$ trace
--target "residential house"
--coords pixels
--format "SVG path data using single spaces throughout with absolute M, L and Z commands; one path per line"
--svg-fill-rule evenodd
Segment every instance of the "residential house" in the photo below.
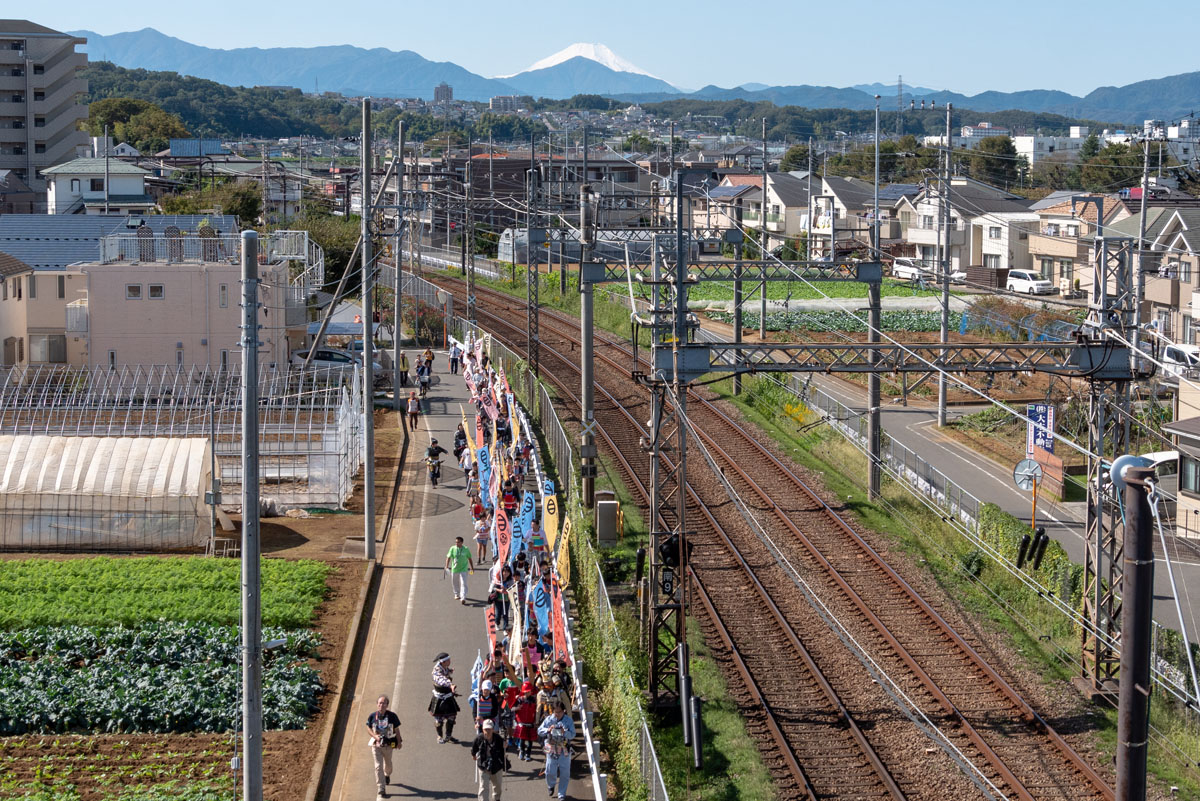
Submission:
M 1038 230 L 1029 236 L 1028 248 L 1033 268 L 1039 271 L 1042 277 L 1054 283 L 1064 294 L 1073 291 L 1077 281 L 1082 292 L 1090 292 L 1093 241 L 1097 233 L 1097 201 L 1102 207 L 1100 232 L 1104 232 L 1108 226 L 1130 216 L 1129 205 L 1115 196 L 1085 195 L 1067 191 L 1048 204 L 1035 204 L 1031 208 L 1039 217 Z
M 157 237 L 172 228 L 182 232 L 195 232 L 203 221 L 218 234 L 232 234 L 238 231 L 236 218 L 225 215 L 158 215 L 121 217 L 92 215 L 0 214 L 0 250 L 37 269 L 63 269 L 71 265 L 95 260 L 100 252 L 101 238 L 117 234 L 136 234 L 137 229 L 145 225 Z
M 0 253 L 0 365 L 5 366 L 67 362 L 67 342 L 65 332 L 65 307 L 84 283 L 78 273 L 38 270 L 8 254 Z
M 982 266 L 986 263 L 999 268 L 1010 268 L 1018 264 L 1028 266 L 1028 232 L 1036 229 L 1037 215 L 1030 212 L 1028 200 L 969 178 L 952 178 L 950 187 L 949 208 L 950 213 L 949 258 L 951 272 L 965 271 L 968 266 Z M 915 248 L 916 257 L 930 265 L 937 264 L 939 243 L 945 244 L 947 234 L 940 224 L 943 202 L 937 183 L 933 183 L 915 196 L 906 196 L 898 200 L 893 210 L 901 220 L 909 220 L 905 233 L 906 242 Z
M 821 180 L 820 195 L 814 197 L 813 226 L 811 237 L 811 252 L 815 258 L 829 258 L 830 231 L 837 242 L 837 251 L 841 251 L 870 244 L 875 191 L 873 182 L 847 177 L 824 176 Z M 882 233 L 890 238 L 893 233 L 890 229 Z M 814 192 L 819 191 L 814 184 Z
M 47 214 L 149 214 L 156 206 L 145 190 L 145 179 L 149 171 L 115 158 L 80 158 L 42 170 L 42 176 L 47 179 L 48 199 Z
M 20 179 L 40 194 L 46 188 L 40 175 L 46 167 L 76 158 L 82 154 L 87 145 L 87 133 L 78 126 L 88 115 L 87 105 L 82 102 L 88 90 L 87 81 L 79 75 L 87 67 L 87 53 L 75 51 L 86 39 L 50 29 L 25 20 L 1 20 L 0 28 L 0 170 L 13 170 Z
M 725 221 L 732 225 L 735 220 L 730 218 L 730 213 L 736 214 L 736 209 L 741 208 L 741 225 L 750 230 L 766 228 L 768 250 L 797 237 L 807 232 L 809 203 L 807 182 L 786 173 L 767 173 L 766 209 L 764 214 L 761 175 L 726 175 L 716 189 L 724 188 L 721 200 Z M 818 183 L 814 181 L 813 192 L 817 191 Z
M 0 260 L 0 341 L 5 365 L 54 364 L 115 368 L 164 364 L 188 367 L 228 368 L 237 365 L 242 322 L 240 238 L 233 234 L 153 234 L 145 227 L 138 235 L 122 234 L 104 237 L 92 259 L 60 270 L 38 269 L 6 256 Z M 307 293 L 291 279 L 287 245 L 267 238 L 260 252 L 259 317 L 260 359 L 264 365 L 285 364 L 292 348 L 304 344 Z
M 1176 506 L 1173 524 L 1173 535 L 1189 542 L 1194 549 L 1200 549 L 1200 388 L 1197 384 L 1197 376 L 1191 375 L 1189 381 L 1180 381 L 1176 400 L 1174 421 L 1163 425 L 1163 433 L 1175 438 L 1175 446 L 1180 454 L 1177 491 L 1175 496 Z
M 1177 343 L 1197 344 L 1198 340 L 1194 311 L 1194 299 L 1200 288 L 1200 208 L 1184 207 L 1152 207 L 1147 209 L 1145 234 L 1147 255 L 1144 302 L 1140 316 L 1141 322 L 1153 322 L 1159 334 Z M 1141 226 L 1140 214 L 1135 214 L 1111 226 L 1109 230 L 1115 235 L 1128 237 L 1136 242 Z
M 11 169 L 0 169 L 0 215 L 7 214 L 25 214 L 32 213 L 44 207 L 44 196 L 40 193 L 35 192 Z

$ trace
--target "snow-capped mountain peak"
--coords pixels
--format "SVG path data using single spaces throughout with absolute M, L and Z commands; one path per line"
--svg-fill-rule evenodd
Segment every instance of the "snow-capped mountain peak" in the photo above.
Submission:
M 527 72 L 551 67 L 577 57 L 582 57 L 596 62 L 615 71 L 645 75 L 653 78 L 657 77 L 619 56 L 604 44 L 596 43 L 575 43 L 560 51 L 536 62 L 522 72 Z M 496 77 L 500 79 L 508 78 L 518 73 Z

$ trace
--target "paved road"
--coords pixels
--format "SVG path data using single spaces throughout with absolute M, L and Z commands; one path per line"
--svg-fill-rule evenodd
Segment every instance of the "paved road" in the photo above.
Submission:
M 476 797 L 474 769 L 469 750 L 474 733 L 466 698 L 470 691 L 470 669 L 480 649 L 487 650 L 483 600 L 487 594 L 486 572 L 481 570 L 469 577 L 467 605 L 453 600 L 450 582 L 443 577 L 442 565 L 455 536 L 470 537 L 471 525 L 461 469 L 446 467 L 438 488 L 432 489 L 419 458 L 433 435 L 448 451 L 469 395 L 460 378 L 447 374 L 444 351 L 435 359 L 435 376 L 441 380 L 431 390 L 412 443 L 399 498 L 397 516 L 381 550 L 382 577 L 370 622 L 349 722 L 327 798 L 331 801 L 370 801 L 376 797 L 372 758 L 367 742 L 365 722 L 379 695 L 388 694 L 401 721 L 402 749 L 395 754 L 389 798 L 467 799 Z M 451 654 L 462 707 L 454 733 L 457 743 L 439 744 L 427 707 L 431 694 L 433 657 L 442 650 Z M 542 765 L 540 748 L 534 748 L 535 762 L 525 763 L 510 753 L 513 769 L 505 780 L 503 796 L 506 801 L 530 801 L 547 798 L 546 784 L 536 776 Z M 569 798 L 580 799 L 595 797 L 580 748 L 576 748 Z
M 1029 495 L 1016 489 L 1012 479 L 1013 465 L 1003 464 L 941 434 L 936 424 L 936 406 L 888 406 L 881 413 L 882 425 L 888 436 L 908 447 L 982 501 L 990 502 L 1022 520 L 1030 521 L 1031 507 Z M 1085 506 L 1084 502 L 1058 503 L 1039 500 L 1038 519 L 1050 536 L 1062 545 L 1073 560 L 1082 563 L 1085 557 L 1084 520 Z M 1189 635 L 1194 642 L 1200 634 L 1200 563 L 1194 559 L 1178 560 L 1172 562 Z M 1161 558 L 1156 561 L 1154 618 L 1161 624 L 1178 631 L 1180 627 L 1165 561 Z M 865 391 L 834 378 L 815 376 L 814 383 L 851 409 L 865 410 Z M 981 405 L 950 408 L 950 419 L 985 408 Z

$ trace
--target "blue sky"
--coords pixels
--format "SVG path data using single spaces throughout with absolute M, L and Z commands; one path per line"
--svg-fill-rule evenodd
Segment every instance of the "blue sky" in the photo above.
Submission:
M 451 3 L 293 0 L 287 3 L 175 2 L 145 4 L 132 13 L 122 13 L 122 7 L 79 0 L 59 0 L 42 8 L 33 21 L 60 30 L 91 29 L 103 35 L 149 27 L 197 44 L 223 48 L 338 44 L 413 50 L 434 61 L 451 61 L 485 76 L 514 73 L 574 42 L 601 42 L 632 63 L 677 86 L 694 89 L 710 83 L 728 87 L 748 82 L 844 86 L 879 81 L 893 84 L 901 73 L 908 84 L 972 93 L 988 90 L 1058 89 L 1081 95 L 1101 85 L 1118 85 L 1200 69 L 1200 61 L 1167 25 L 1174 13 L 1195 14 L 1194 0 L 1169 0 L 1148 14 L 1117 0 L 1070 4 L 1010 0 L 1006 3 L 930 0 L 916 4 L 862 0 L 856 3 L 804 2 L 742 3 L 712 0 L 589 3 L 535 0 L 505 4 L 468 0 Z M 1135 53 L 1142 36 L 1149 45 L 1144 63 L 1136 64 Z

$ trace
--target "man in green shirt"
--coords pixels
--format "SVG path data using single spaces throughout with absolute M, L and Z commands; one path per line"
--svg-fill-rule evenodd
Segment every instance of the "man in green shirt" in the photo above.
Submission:
M 467 594 L 467 572 L 473 573 L 474 569 L 469 548 L 464 547 L 464 537 L 455 537 L 455 545 L 450 548 L 446 557 L 445 569 L 451 573 L 452 585 L 454 592 L 454 598 L 465 605 Z

